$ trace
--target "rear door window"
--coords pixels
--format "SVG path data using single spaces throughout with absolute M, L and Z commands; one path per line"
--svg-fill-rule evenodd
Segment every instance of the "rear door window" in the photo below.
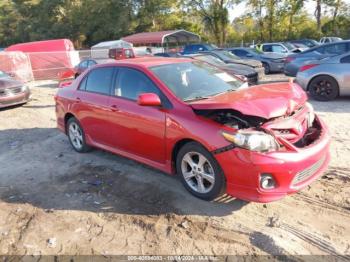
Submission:
M 342 54 L 346 52 L 347 52 L 348 46 L 347 48 L 347 43 L 340 43 L 338 44 L 332 44 L 324 47 L 324 54 L 337 55 Z
M 262 47 L 263 51 L 264 52 L 272 52 L 272 45 L 263 45 L 263 49 Z
M 85 90 L 91 92 L 108 95 L 110 94 L 110 89 L 112 82 L 113 77 L 114 69 L 113 67 L 101 67 L 103 68 L 98 68 L 94 69 L 88 74 L 87 79 Z

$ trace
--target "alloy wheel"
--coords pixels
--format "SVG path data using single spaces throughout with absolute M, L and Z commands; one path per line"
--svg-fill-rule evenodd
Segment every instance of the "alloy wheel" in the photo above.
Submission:
M 72 144 L 77 150 L 81 150 L 83 147 L 83 136 L 81 128 L 79 127 L 77 123 L 73 122 L 69 125 L 69 139 L 70 139 Z
M 206 157 L 200 153 L 196 152 L 187 152 L 183 157 L 181 163 L 181 168 L 183 176 L 187 184 L 190 188 L 196 192 L 204 194 L 209 192 L 214 187 L 215 179 L 215 175 L 214 170 Z

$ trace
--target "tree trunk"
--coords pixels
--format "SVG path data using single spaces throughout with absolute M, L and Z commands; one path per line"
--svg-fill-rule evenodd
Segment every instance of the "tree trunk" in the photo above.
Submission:
M 320 33 L 321 29 L 321 0 L 316 0 L 316 4 L 315 15 L 317 23 L 317 31 L 319 31 Z

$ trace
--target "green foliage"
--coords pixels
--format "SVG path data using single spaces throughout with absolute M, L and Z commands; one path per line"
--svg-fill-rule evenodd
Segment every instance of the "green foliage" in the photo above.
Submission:
M 116 39 L 136 32 L 183 29 L 200 34 L 203 40 L 213 42 L 221 46 L 251 42 L 268 41 L 275 41 L 299 38 L 313 38 L 318 39 L 324 35 L 331 35 L 349 38 L 350 19 L 349 6 L 342 0 L 311 0 L 321 3 L 322 11 L 319 18 L 319 28 L 315 18 L 311 16 L 304 10 L 305 0 L 146 0 L 0 0 L 0 46 L 7 46 L 15 43 L 57 38 L 70 38 L 78 48 L 89 46 L 101 41 Z M 247 13 L 229 22 L 229 11 L 242 2 L 247 6 Z M 323 11 L 327 9 L 327 17 Z

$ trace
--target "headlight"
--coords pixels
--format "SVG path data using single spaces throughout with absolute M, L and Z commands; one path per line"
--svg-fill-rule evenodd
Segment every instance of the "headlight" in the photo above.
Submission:
M 227 140 L 233 143 L 239 147 L 254 151 L 264 152 L 277 150 L 279 147 L 279 145 L 273 136 L 270 135 L 263 132 L 257 131 L 238 131 L 237 133 L 233 134 L 225 132 L 222 132 L 222 134 L 226 140 Z
M 25 91 L 29 89 L 28 86 L 24 85 L 22 87 L 22 91 Z
M 311 127 L 312 126 L 315 119 L 315 115 L 313 106 L 308 102 L 306 103 L 306 107 L 308 107 L 309 111 L 307 120 L 308 126 L 309 127 Z
M 246 76 L 237 74 L 236 77 L 237 77 L 241 80 L 245 82 L 249 81 L 248 80 L 248 78 Z

